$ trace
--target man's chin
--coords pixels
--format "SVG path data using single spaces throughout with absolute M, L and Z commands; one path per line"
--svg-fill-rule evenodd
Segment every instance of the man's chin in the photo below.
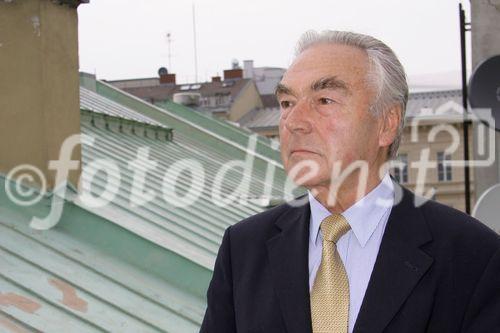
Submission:
M 310 178 L 308 179 L 299 175 L 297 176 L 299 177 L 295 177 L 291 180 L 298 186 L 304 187 L 308 189 L 309 189 L 320 186 L 323 182 L 322 183 L 321 179 L 314 177 L 315 178 Z

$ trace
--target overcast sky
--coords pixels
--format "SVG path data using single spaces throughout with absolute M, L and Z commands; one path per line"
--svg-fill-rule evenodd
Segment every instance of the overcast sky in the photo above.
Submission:
M 157 76 L 157 69 L 162 66 L 169 67 L 167 33 L 171 33 L 171 67 L 168 71 L 177 73 L 178 82 L 195 81 L 192 4 L 195 8 L 198 58 L 198 81 L 206 80 L 230 67 L 232 59 L 242 60 L 253 59 L 255 67 L 266 66 L 286 67 L 290 64 L 296 41 L 303 32 L 310 29 L 319 30 L 327 29 L 355 31 L 372 35 L 384 41 L 395 50 L 410 76 L 426 74 L 459 71 L 460 65 L 458 14 L 458 0 L 421 0 L 417 1 L 375 0 L 330 1 L 310 0 L 295 1 L 261 0 L 202 0 L 196 1 L 140 0 L 91 0 L 89 4 L 79 5 L 79 40 L 80 70 L 96 74 L 99 79 L 121 79 Z M 470 6 L 467 0 L 464 5 L 468 14 Z

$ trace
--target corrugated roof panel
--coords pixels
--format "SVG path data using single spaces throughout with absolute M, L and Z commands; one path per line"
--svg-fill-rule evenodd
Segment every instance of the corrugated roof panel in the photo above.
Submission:
M 24 211 L 12 211 L 6 203 L 4 195 L 0 193 L 0 311 L 13 323 L 18 323 L 31 331 L 56 332 L 96 332 L 109 331 L 132 332 L 196 332 L 201 322 L 204 310 L 204 300 L 194 296 L 170 284 L 166 280 L 112 255 L 107 248 L 95 244 L 91 244 L 67 232 L 65 228 L 69 218 L 73 220 L 87 221 L 93 228 L 87 231 L 99 233 L 99 225 L 110 222 L 92 223 L 75 208 L 65 207 L 71 210 L 55 228 L 45 231 L 32 230 L 27 223 L 29 214 Z M 162 260 L 169 260 L 166 254 Z M 141 243 L 147 241 L 137 238 Z M 0 321 L 0 332 L 3 326 Z
M 136 112 L 133 110 L 104 97 L 92 91 L 82 87 L 80 87 L 80 108 L 83 109 L 113 116 L 118 116 L 127 119 L 134 120 L 140 122 L 157 126 L 166 127 L 166 126 L 148 117 Z
M 109 180 L 119 185 L 119 192 L 107 206 L 99 208 L 87 208 L 78 196 L 71 196 L 64 205 L 63 217 L 55 227 L 45 231 L 32 230 L 28 224 L 32 216 L 47 216 L 50 205 L 48 197 L 35 207 L 18 207 L 5 200 L 4 186 L 0 186 L 0 330 L 5 327 L 31 331 L 101 332 L 106 331 L 133 332 L 197 332 L 205 309 L 204 295 L 223 232 L 229 225 L 267 208 L 252 202 L 236 201 L 226 207 L 220 207 L 212 201 L 212 189 L 222 165 L 245 157 L 245 144 L 251 136 L 247 131 L 185 113 L 191 111 L 183 107 L 168 106 L 176 110 L 163 110 L 131 99 L 118 90 L 106 91 L 114 100 L 82 87 L 81 94 L 82 117 L 81 132 L 96 139 L 93 144 L 87 141 L 82 145 L 83 177 L 91 182 L 93 195 L 99 195 Z M 271 148 L 267 139 L 258 138 L 257 166 L 252 170 L 250 188 L 239 193 L 245 196 L 260 197 L 269 184 L 272 197 L 282 197 L 286 177 L 278 165 L 272 185 L 266 178 L 266 166 L 271 161 L 276 161 L 279 154 Z M 134 171 L 147 171 L 145 160 L 139 160 L 133 169 L 128 164 L 135 159 L 140 148 L 149 149 L 149 158 L 158 163 L 155 171 L 148 174 L 144 189 L 156 192 L 155 199 L 136 207 L 130 203 L 130 195 L 138 188 L 134 181 Z M 118 126 L 102 126 L 126 119 L 141 125 L 148 124 L 174 130 L 174 140 L 170 141 L 135 132 L 117 130 Z M 172 167 L 178 162 L 188 158 L 202 165 L 205 175 L 205 184 L 193 184 L 189 176 Z M 89 177 L 90 165 L 102 158 L 117 165 L 120 173 L 119 178 L 108 179 L 102 171 Z M 237 188 L 246 173 L 236 167 L 223 178 L 222 194 L 227 196 Z M 192 187 L 200 194 L 194 206 L 176 207 L 177 197 Z M 165 197 L 160 193 L 163 183 L 176 184 L 179 193 Z M 93 113 L 106 114 L 95 122 L 91 120 Z M 168 116 L 156 118 L 148 116 L 149 111 Z M 134 105 L 145 110 L 134 110 Z M 122 98 L 128 103 L 118 103 Z
M 189 140 L 184 135 L 177 135 L 172 142 L 158 140 L 122 133 L 82 123 L 82 132 L 95 138 L 94 145 L 84 145 L 82 150 L 84 163 L 87 167 L 93 160 L 105 159 L 117 164 L 120 171 L 120 190 L 112 203 L 118 212 L 141 219 L 145 230 L 149 224 L 151 233 L 163 232 L 173 235 L 183 249 L 190 248 L 194 251 L 204 252 L 207 259 L 205 265 L 212 266 L 223 232 L 229 225 L 265 209 L 252 202 L 241 203 L 237 200 L 226 207 L 217 206 L 212 198 L 212 187 L 223 164 L 231 161 L 231 157 L 217 150 Z M 165 197 L 162 188 L 164 182 L 175 184 L 179 192 L 187 192 L 193 185 L 191 178 L 182 173 L 174 172 L 171 168 L 176 162 L 194 159 L 204 170 L 204 183 L 194 185 L 199 196 L 193 205 L 186 207 L 178 207 L 175 203 L 179 200 L 177 195 Z M 154 193 L 154 200 L 134 208 L 130 201 L 133 188 L 133 171 L 127 165 L 137 158 L 137 153 L 141 147 L 149 149 L 149 159 L 157 163 L 155 171 L 149 173 L 143 190 Z M 224 197 L 236 190 L 244 175 L 243 170 L 235 169 L 222 180 L 221 192 Z M 264 193 L 264 173 L 254 170 L 251 176 L 249 190 L 239 193 L 245 196 L 261 197 Z M 105 187 L 107 181 L 104 173 L 97 173 L 92 180 L 92 189 L 96 195 Z M 274 197 L 283 197 L 284 184 L 285 178 L 281 175 L 276 178 L 272 188 Z M 179 253 L 192 259 L 187 251 Z M 173 250 L 170 244 L 160 244 Z M 149 171 L 144 167 L 138 166 L 144 172 Z
M 104 82 L 98 81 L 94 81 L 95 88 L 98 94 L 120 104 L 132 109 L 137 112 L 153 119 L 174 129 L 176 133 L 180 132 L 206 142 L 221 145 L 221 150 L 233 151 L 233 157 L 243 153 L 247 147 L 251 132 L 223 121 L 204 115 L 189 108 L 172 102 L 161 103 L 161 107 L 147 103 L 137 97 L 120 90 Z M 273 142 L 267 138 L 258 135 L 257 140 L 256 151 L 257 155 L 272 160 L 281 165 L 281 159 L 277 147 L 273 147 Z M 82 73 L 81 80 L 82 84 L 87 84 L 84 76 Z
M 268 163 L 256 154 L 257 163 L 253 167 L 248 190 L 238 193 L 244 198 L 252 198 L 243 202 L 234 202 L 227 207 L 219 207 L 212 199 L 214 183 L 223 165 L 238 159 L 227 148 L 239 147 L 241 156 L 247 153 L 241 143 L 250 141 L 251 133 L 220 121 L 201 116 L 192 110 L 172 103 L 165 104 L 165 109 L 161 110 L 102 82 L 96 81 L 96 93 L 82 87 L 82 106 L 93 106 L 94 111 L 120 117 L 150 121 L 152 115 L 160 115 L 161 121 L 154 121 L 175 130 L 173 142 L 150 139 L 143 136 L 117 132 L 91 124 L 82 117 L 82 132 L 97 138 L 93 146 L 83 145 L 83 161 L 86 166 L 98 159 L 108 159 L 118 164 L 120 171 L 120 190 L 108 209 L 100 214 L 113 217 L 117 220 L 126 220 L 121 225 L 132 230 L 149 239 L 155 238 L 157 244 L 164 246 L 185 256 L 204 266 L 211 268 L 224 230 L 233 223 L 266 209 L 256 203 L 264 196 L 271 198 L 282 198 L 286 176 L 278 162 L 274 167 L 274 179 L 270 184 L 266 177 Z M 137 208 L 131 204 L 129 199 L 132 192 L 139 192 L 133 186 L 133 170 L 129 169 L 128 164 L 135 159 L 140 148 L 148 148 L 150 159 L 158 163 L 155 172 L 150 172 L 144 190 L 155 192 L 155 199 Z M 194 187 L 199 195 L 195 205 L 185 208 L 174 205 L 178 198 L 178 193 L 165 198 L 159 190 L 164 183 L 175 184 L 178 192 L 183 193 Z M 205 175 L 204 184 L 193 184 L 192 179 L 184 173 L 172 173 L 172 167 L 179 161 L 194 160 L 202 167 Z M 224 175 L 221 187 L 222 196 L 227 196 L 235 191 L 246 174 L 241 168 L 233 168 Z M 102 173 L 94 176 L 92 180 L 95 193 L 102 191 L 108 179 Z M 266 155 L 280 156 L 278 152 L 270 148 L 268 139 L 256 138 L 260 149 L 266 151 Z M 205 135 L 212 135 L 217 138 L 221 138 L 218 145 L 209 144 L 201 139 Z M 130 221 L 142 220 L 140 229 Z M 139 163 L 139 170 L 146 172 L 146 165 Z M 173 123 L 166 123 L 165 119 L 170 119 Z M 236 144 L 230 140 L 236 136 Z M 201 132 L 202 136 L 192 134 Z

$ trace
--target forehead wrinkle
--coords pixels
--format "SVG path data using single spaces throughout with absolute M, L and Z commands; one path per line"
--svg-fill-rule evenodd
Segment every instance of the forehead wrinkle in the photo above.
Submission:
M 315 81 L 311 84 L 310 89 L 313 91 L 318 91 L 326 89 L 333 90 L 341 90 L 346 93 L 350 94 L 352 92 L 351 91 L 348 84 L 344 81 L 340 79 L 339 79 L 335 76 L 327 76 L 329 77 L 324 77 L 319 79 Z
M 327 76 L 318 79 L 311 83 L 312 84 L 308 87 L 311 91 L 315 92 L 323 90 L 339 90 L 343 92 L 348 95 L 353 94 L 350 88 L 350 84 L 340 79 L 335 76 Z M 286 95 L 297 96 L 296 92 L 290 87 L 280 82 L 277 85 L 275 89 L 275 94 L 278 98 L 280 95 Z

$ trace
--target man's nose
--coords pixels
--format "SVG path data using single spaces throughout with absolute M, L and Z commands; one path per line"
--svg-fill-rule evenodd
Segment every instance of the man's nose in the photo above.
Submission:
M 302 99 L 291 109 L 285 121 L 285 127 L 291 132 L 299 132 L 308 133 L 312 130 L 311 121 L 311 106 L 308 99 Z

